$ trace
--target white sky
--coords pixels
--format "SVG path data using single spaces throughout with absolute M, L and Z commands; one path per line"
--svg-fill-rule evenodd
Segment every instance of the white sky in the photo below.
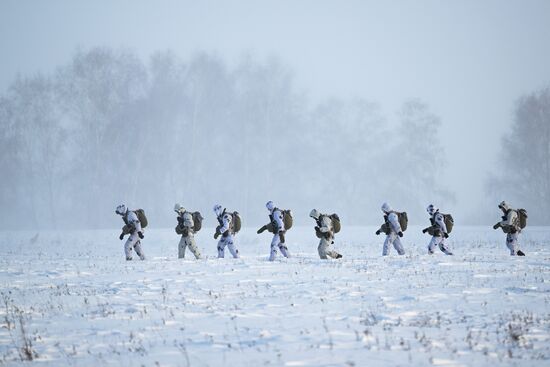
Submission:
M 498 166 L 497 157 L 501 136 L 510 129 L 514 101 L 522 94 L 550 84 L 550 1 L 211 1 L 21 1 L 3 0 L 0 4 L 0 91 L 4 90 L 18 73 L 50 72 L 58 65 L 66 63 L 78 47 L 86 48 L 101 45 L 131 48 L 144 57 L 157 50 L 172 49 L 184 58 L 198 50 L 214 51 L 230 60 L 237 60 L 243 53 L 252 53 L 261 58 L 276 54 L 293 69 L 298 87 L 308 93 L 313 103 L 324 97 L 364 97 L 379 101 L 388 115 L 393 115 L 406 98 L 420 97 L 443 119 L 442 138 L 449 163 L 446 175 L 442 178 L 457 195 L 459 211 L 465 212 L 483 197 L 482 187 L 487 169 Z

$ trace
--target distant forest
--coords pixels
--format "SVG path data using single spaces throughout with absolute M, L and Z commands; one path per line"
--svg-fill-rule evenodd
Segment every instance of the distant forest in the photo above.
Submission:
M 77 52 L 69 62 L 48 75 L 19 76 L 0 97 L 0 227 L 7 229 L 111 228 L 119 225 L 113 209 L 120 203 L 145 209 L 152 227 L 173 226 L 173 204 L 179 202 L 190 209 L 202 211 L 207 220 L 215 203 L 240 212 L 246 225 L 256 225 L 266 221 L 265 201 L 274 200 L 279 207 L 293 209 L 298 223 L 305 224 L 311 208 L 340 213 L 344 224 L 374 224 L 380 221 L 380 204 L 387 200 L 398 209 L 421 214 L 428 203 L 451 205 L 455 197 L 439 183 L 438 177 L 445 168 L 445 152 L 438 135 L 441 122 L 425 102 L 414 99 L 404 102 L 400 111 L 387 116 L 376 102 L 360 99 L 347 100 L 331 99 L 314 105 L 293 84 L 292 71 L 277 58 L 260 61 L 246 57 L 233 67 L 215 54 L 200 53 L 184 60 L 170 51 L 156 53 L 146 61 L 126 49 L 96 48 Z M 549 204 L 549 94 L 546 90 L 519 101 L 516 128 L 503 144 L 507 174 L 491 176 L 488 187 L 504 187 L 513 180 L 516 197 L 525 192 L 524 201 L 538 217 L 548 219 L 547 206 L 529 196 L 535 189 L 544 204 Z M 531 125 L 523 127 L 523 120 L 535 119 L 538 100 L 546 109 L 536 131 Z M 540 143 L 547 148 L 536 152 L 542 163 L 528 159 Z M 523 143 L 526 139 L 531 142 L 528 151 Z M 425 219 L 412 217 L 413 223 Z

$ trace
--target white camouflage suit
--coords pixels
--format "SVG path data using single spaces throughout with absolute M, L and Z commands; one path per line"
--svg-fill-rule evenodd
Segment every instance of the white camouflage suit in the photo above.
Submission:
M 270 249 L 270 254 L 269 261 L 274 261 L 277 255 L 277 247 L 280 251 L 284 257 L 289 258 L 290 256 L 288 249 L 285 243 L 281 241 L 281 233 L 284 239 L 284 232 L 285 234 L 284 226 L 283 215 L 282 211 L 274 207 L 272 202 L 269 202 L 265 205 L 270 213 L 270 218 L 274 227 L 275 231 L 271 242 Z
M 520 250 L 518 241 L 521 230 L 518 223 L 519 222 L 519 218 L 516 210 L 512 209 L 506 202 L 502 202 L 499 206 L 504 212 L 504 219 L 498 224 L 502 227 L 514 228 L 511 232 L 507 233 L 506 240 L 506 245 L 510 251 L 510 256 L 516 256 Z
M 321 215 L 319 220 L 317 222 L 319 230 L 321 233 L 321 237 L 320 242 L 318 246 L 318 252 L 321 259 L 327 259 L 330 257 L 336 259 L 342 256 L 330 247 L 333 244 L 334 234 L 332 222 L 331 218 L 327 215 Z
M 398 215 L 392 211 L 391 207 L 387 204 L 383 204 L 382 209 L 383 212 L 387 218 L 387 221 L 389 224 L 390 233 L 387 235 L 383 245 L 383 251 L 382 255 L 385 256 L 389 255 L 390 246 L 391 244 L 395 248 L 399 255 L 404 255 L 405 252 L 398 234 L 403 232 L 399 222 Z
M 438 209 L 436 209 L 432 216 L 433 224 L 436 228 L 436 235 L 433 236 L 428 246 L 428 250 L 429 254 L 433 254 L 436 247 L 440 247 L 438 248 L 447 255 L 452 255 L 452 253 L 445 242 L 445 234 L 447 234 L 447 228 L 445 223 L 443 214 L 439 213 Z
M 179 214 L 180 219 L 182 217 L 183 231 L 178 247 L 178 258 L 185 258 L 185 254 L 187 247 L 198 260 L 201 255 L 194 238 L 194 223 L 192 214 L 187 211 L 182 212 L 184 213 Z M 181 228 L 181 223 L 177 226 Z
M 234 235 L 232 231 L 232 215 L 229 213 L 222 213 L 221 206 L 217 205 L 214 208 L 214 212 L 215 212 L 220 223 L 218 230 L 221 235 L 220 239 L 217 246 L 218 254 L 218 258 L 224 258 L 225 249 L 226 245 L 234 258 L 239 258 L 239 254 L 238 250 L 235 245 L 234 240 Z
M 127 209 L 123 215 L 126 219 L 125 223 L 134 228 L 132 232 L 131 231 L 129 237 L 126 242 L 124 248 L 125 252 L 126 260 L 132 260 L 132 250 L 133 248 L 141 260 L 145 260 L 145 257 L 141 247 L 141 243 L 140 238 L 138 233 L 143 233 L 143 229 L 141 228 L 141 224 L 135 212 Z M 117 207 L 117 213 L 121 214 L 120 213 Z

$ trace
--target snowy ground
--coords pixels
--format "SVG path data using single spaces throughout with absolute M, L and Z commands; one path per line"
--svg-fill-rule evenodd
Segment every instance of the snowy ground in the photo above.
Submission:
M 0 232 L 0 364 L 16 365 L 31 355 L 37 365 L 198 366 L 282 365 L 287 366 L 375 366 L 438 365 L 445 366 L 500 365 L 529 366 L 550 364 L 550 228 L 529 228 L 521 238 L 527 258 L 510 257 L 504 243 L 504 235 L 489 228 L 457 228 L 450 241 L 456 256 L 448 257 L 439 252 L 432 256 L 426 254 L 427 236 L 414 226 L 407 231 L 404 240 L 407 255 L 399 258 L 393 249 L 391 257 L 381 258 L 383 236 L 375 237 L 373 228 L 346 228 L 337 239 L 337 248 L 345 255 L 343 260 L 320 261 L 316 251 L 317 243 L 312 228 L 295 228 L 286 235 L 294 258 L 266 262 L 270 238 L 269 234 L 257 235 L 253 229 L 243 231 L 236 239 L 243 259 L 215 259 L 216 251 L 211 229 L 204 229 L 196 239 L 206 260 L 177 260 L 177 237 L 172 229 L 147 231 L 143 246 L 149 260 L 125 262 L 117 231 L 40 233 Z

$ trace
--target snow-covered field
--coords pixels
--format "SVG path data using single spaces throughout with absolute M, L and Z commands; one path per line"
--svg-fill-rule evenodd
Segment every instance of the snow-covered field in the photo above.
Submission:
M 509 257 L 503 233 L 480 227 L 456 228 L 450 240 L 455 256 L 451 257 L 438 252 L 432 256 L 426 254 L 427 235 L 421 235 L 419 227 L 410 227 L 403 240 L 408 255 L 399 258 L 393 248 L 391 257 L 381 258 L 383 236 L 374 236 L 374 227 L 344 229 L 337 239 L 337 248 L 345 257 L 341 260 L 319 261 L 313 228 L 295 228 L 286 235 L 293 258 L 267 262 L 270 235 L 255 235 L 255 229 L 246 229 L 236 238 L 242 259 L 215 259 L 216 246 L 211 229 L 203 229 L 196 239 L 206 260 L 177 260 L 177 237 L 173 229 L 148 230 L 143 245 L 148 260 L 125 262 L 118 231 L 37 233 L 19 232 L 0 232 L 0 284 L 1 290 L 0 327 L 0 364 L 16 365 L 31 356 L 38 365 L 115 366 L 255 366 L 262 365 L 305 366 L 508 365 L 519 366 L 550 365 L 550 228 L 528 228 L 520 239 L 527 257 Z

